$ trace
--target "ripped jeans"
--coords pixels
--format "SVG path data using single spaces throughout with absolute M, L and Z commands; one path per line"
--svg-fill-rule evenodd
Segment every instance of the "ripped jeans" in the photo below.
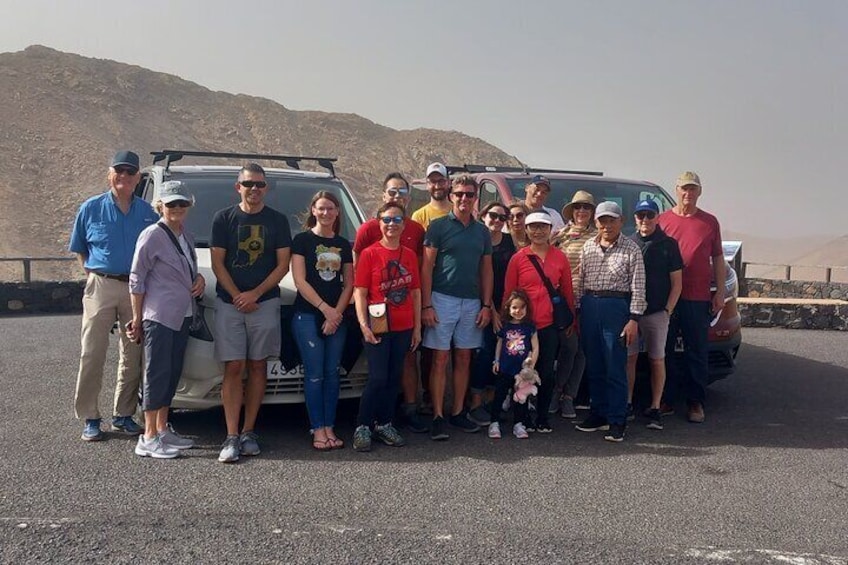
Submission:
M 329 336 L 319 335 L 315 313 L 295 312 L 292 319 L 292 331 L 300 353 L 304 369 L 304 389 L 306 405 L 312 430 L 334 426 L 340 386 L 339 367 L 346 340 L 347 326 L 343 322 L 334 334 Z

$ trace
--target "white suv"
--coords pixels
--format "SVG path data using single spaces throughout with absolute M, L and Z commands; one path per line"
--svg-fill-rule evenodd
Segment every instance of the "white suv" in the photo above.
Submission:
M 150 202 L 163 182 L 174 179 L 184 182 L 197 200 L 188 215 L 186 229 L 195 236 L 199 271 L 206 279 L 206 289 L 199 306 L 189 339 L 182 376 L 172 404 L 176 408 L 204 409 L 220 405 L 223 364 L 216 361 L 213 354 L 215 303 L 215 277 L 211 269 L 209 246 L 212 219 L 216 211 L 239 203 L 238 193 L 234 188 L 241 165 L 216 166 L 202 165 L 170 165 L 185 156 L 222 159 L 237 163 L 252 161 L 285 161 L 291 168 L 265 168 L 268 185 L 265 203 L 288 217 L 293 236 L 299 232 L 312 197 L 318 191 L 327 191 L 337 195 L 341 204 L 341 235 L 352 241 L 363 219 L 363 213 L 346 185 L 334 175 L 333 158 L 276 156 L 270 155 L 165 150 L 154 153 L 154 164 L 144 169 L 136 193 Z M 292 278 L 289 273 L 280 283 L 283 344 L 280 357 L 269 359 L 267 387 L 264 402 L 274 404 L 304 402 L 302 365 L 289 366 L 298 356 L 290 330 L 291 308 L 296 292 Z M 351 335 L 348 340 L 341 371 L 341 398 L 355 398 L 360 396 L 367 378 L 367 371 L 357 335 Z M 302 171 L 297 168 L 302 161 L 315 161 L 329 173 Z

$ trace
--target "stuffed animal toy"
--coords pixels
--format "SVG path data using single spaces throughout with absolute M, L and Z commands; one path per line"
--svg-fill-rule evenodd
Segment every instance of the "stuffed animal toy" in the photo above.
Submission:
M 530 366 L 528 358 L 523 364 L 523 368 L 515 377 L 515 381 L 513 399 L 520 404 L 525 404 L 529 396 L 537 395 L 538 391 L 537 384 L 541 384 L 541 380 L 537 371 Z

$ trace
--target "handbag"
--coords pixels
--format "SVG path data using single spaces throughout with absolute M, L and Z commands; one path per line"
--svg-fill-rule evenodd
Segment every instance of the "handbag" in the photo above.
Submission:
M 368 315 L 369 327 L 374 335 L 382 335 L 389 332 L 388 308 L 386 302 L 385 302 L 368 305 Z
M 528 259 L 537 271 L 543 282 L 547 291 L 552 304 L 552 308 L 554 321 L 554 326 L 561 331 L 568 329 L 574 323 L 574 316 L 572 311 L 564 297 L 556 290 L 544 272 L 535 255 L 528 255 Z

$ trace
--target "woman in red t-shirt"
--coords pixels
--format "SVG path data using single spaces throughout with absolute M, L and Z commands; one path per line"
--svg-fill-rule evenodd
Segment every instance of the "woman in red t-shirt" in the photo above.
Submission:
M 505 281 L 504 296 L 508 296 L 514 289 L 519 288 L 526 292 L 531 302 L 534 322 L 538 331 L 539 353 L 536 367 L 541 379 L 537 402 L 537 416 L 535 424 L 529 421 L 523 422 L 529 431 L 548 433 L 552 431 L 548 418 L 548 412 L 555 383 L 554 364 L 559 344 L 559 330 L 554 325 L 553 305 L 545 284 L 532 261 L 536 261 L 560 296 L 564 298 L 573 314 L 575 304 L 570 266 L 567 258 L 563 252 L 550 244 L 552 221 L 551 216 L 542 210 L 527 215 L 525 222 L 530 245 L 516 252 L 508 264 Z M 574 332 L 574 324 L 564 331 Z
M 418 260 L 415 251 L 401 245 L 400 238 L 404 227 L 405 209 L 396 203 L 387 203 L 380 207 L 377 214 L 383 239 L 364 250 L 357 260 L 354 281 L 354 296 L 357 314 L 364 338 L 369 371 L 369 378 L 361 398 L 357 428 L 354 435 L 354 450 L 369 451 L 371 447 L 372 430 L 377 439 L 390 446 L 404 446 L 405 441 L 392 424 L 392 418 L 399 389 L 406 352 L 415 349 L 421 341 L 421 304 Z M 384 310 L 388 318 L 388 331 L 375 336 L 369 317 Z

